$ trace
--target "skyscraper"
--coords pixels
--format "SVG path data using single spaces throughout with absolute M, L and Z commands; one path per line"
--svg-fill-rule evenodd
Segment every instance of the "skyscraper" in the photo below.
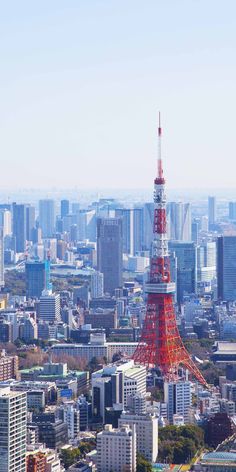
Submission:
M 123 263 L 122 258 L 122 247 L 123 243 L 122 238 L 122 220 L 119 218 L 98 218 L 97 223 L 97 248 L 98 270 L 104 274 L 104 291 L 113 294 L 115 289 L 122 286 L 122 267 Z
M 15 236 L 16 242 L 16 252 L 21 253 L 25 251 L 26 245 L 26 205 L 22 204 L 16 204 L 14 201 L 13 206 L 13 236 Z
M 4 237 L 12 234 L 12 225 L 11 216 L 12 218 L 11 212 L 7 209 L 4 209 L 0 210 L 0 225 L 3 229 L 3 235 Z
M 229 219 L 232 220 L 236 220 L 236 203 L 235 201 L 231 201 L 230 203 L 229 201 Z
M 0 416 L 1 420 L 0 427 L 0 470 L 3 472 L 26 472 L 26 424 L 27 402 L 26 392 L 15 392 L 10 390 L 10 387 L 0 388 Z
M 168 235 L 170 240 L 183 241 L 191 241 L 191 207 L 189 203 L 177 202 L 170 202 L 167 206 L 168 230 Z
M 143 249 L 143 208 L 134 208 L 130 209 L 116 209 L 115 214 L 116 217 L 122 217 L 123 237 L 123 252 L 126 254 L 136 255 L 135 254 Z
M 32 231 L 35 226 L 35 207 L 30 205 L 26 205 L 26 237 L 27 241 L 31 241 L 33 236 Z
M 4 286 L 4 242 L 3 233 L 3 229 L 0 228 L 0 288 Z
M 45 262 L 39 262 L 35 261 L 37 262 L 26 262 L 25 268 L 26 276 L 26 294 L 28 298 L 38 298 L 42 295 L 42 291 L 46 289 L 46 273 Z
M 217 238 L 217 274 L 218 296 L 221 299 L 227 301 L 232 301 L 236 300 L 236 240 L 236 236 L 222 236 Z
M 178 303 L 182 303 L 184 294 L 191 294 L 196 293 L 197 285 L 197 252 L 196 245 L 191 242 L 169 241 L 168 247 L 171 254 L 174 254 L 177 260 L 177 281 L 176 279 L 177 287 L 177 299 Z
M 146 203 L 144 206 L 143 221 L 144 219 L 143 228 L 144 228 L 143 235 L 143 247 L 144 249 L 149 251 L 151 246 L 153 235 L 153 230 L 154 210 L 154 205 L 151 201 L 150 203 Z
M 63 199 L 65 200 L 61 200 L 61 218 L 62 218 L 68 215 L 69 213 L 69 200 Z
M 214 225 L 216 221 L 216 198 L 213 196 L 209 196 L 208 199 L 208 213 L 209 225 L 211 229 L 211 225 Z
M 50 238 L 53 236 L 55 229 L 55 204 L 54 200 L 50 199 L 39 200 L 39 222 L 40 226 L 42 229 L 42 234 L 43 238 Z

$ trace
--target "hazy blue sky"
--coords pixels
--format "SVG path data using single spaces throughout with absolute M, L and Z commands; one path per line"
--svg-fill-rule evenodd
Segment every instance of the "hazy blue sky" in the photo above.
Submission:
M 1 186 L 11 187 L 51 187 L 120 188 L 124 187 L 145 188 L 152 186 L 155 169 L 157 111 L 161 109 L 164 132 L 163 147 L 165 171 L 169 187 L 236 187 L 236 0 L 82 0 L 8 0 L 0 0 L 0 132 Z

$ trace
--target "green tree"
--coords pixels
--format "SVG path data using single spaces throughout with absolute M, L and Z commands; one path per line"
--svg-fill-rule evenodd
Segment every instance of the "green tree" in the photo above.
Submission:
M 142 455 L 138 453 L 137 456 L 137 472 L 152 472 L 152 464 L 148 461 Z

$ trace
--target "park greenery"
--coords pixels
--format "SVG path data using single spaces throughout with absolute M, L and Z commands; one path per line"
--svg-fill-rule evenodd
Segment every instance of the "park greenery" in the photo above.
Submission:
M 90 441 L 92 442 L 81 442 L 79 446 L 79 447 L 67 449 L 62 449 L 60 455 L 60 457 L 65 468 L 66 469 L 81 459 L 85 457 L 85 455 L 95 448 L 95 441 Z
M 204 433 L 202 429 L 194 425 L 187 425 L 178 427 L 170 425 L 159 429 L 159 449 L 158 458 L 160 462 L 164 462 L 171 463 L 180 464 L 189 462 L 203 445 L 204 443 Z

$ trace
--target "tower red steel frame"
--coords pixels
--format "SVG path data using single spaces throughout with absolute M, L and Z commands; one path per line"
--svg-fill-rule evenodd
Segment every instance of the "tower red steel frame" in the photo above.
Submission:
M 141 335 L 141 339 L 133 356 L 134 361 L 145 365 L 159 367 L 164 377 L 171 380 L 176 379 L 179 366 L 182 366 L 189 370 L 198 381 L 204 385 L 208 385 L 197 367 L 194 363 L 184 345 L 180 336 L 177 326 L 173 299 L 173 295 L 175 291 L 175 283 L 171 282 L 170 273 L 170 261 L 168 253 L 167 223 L 166 218 L 166 205 L 165 182 L 162 165 L 161 150 L 161 140 L 162 132 L 159 112 L 158 143 L 158 163 L 157 176 L 154 182 L 154 213 L 153 236 L 151 251 L 151 257 L 149 279 L 145 287 L 147 294 L 147 309 Z

